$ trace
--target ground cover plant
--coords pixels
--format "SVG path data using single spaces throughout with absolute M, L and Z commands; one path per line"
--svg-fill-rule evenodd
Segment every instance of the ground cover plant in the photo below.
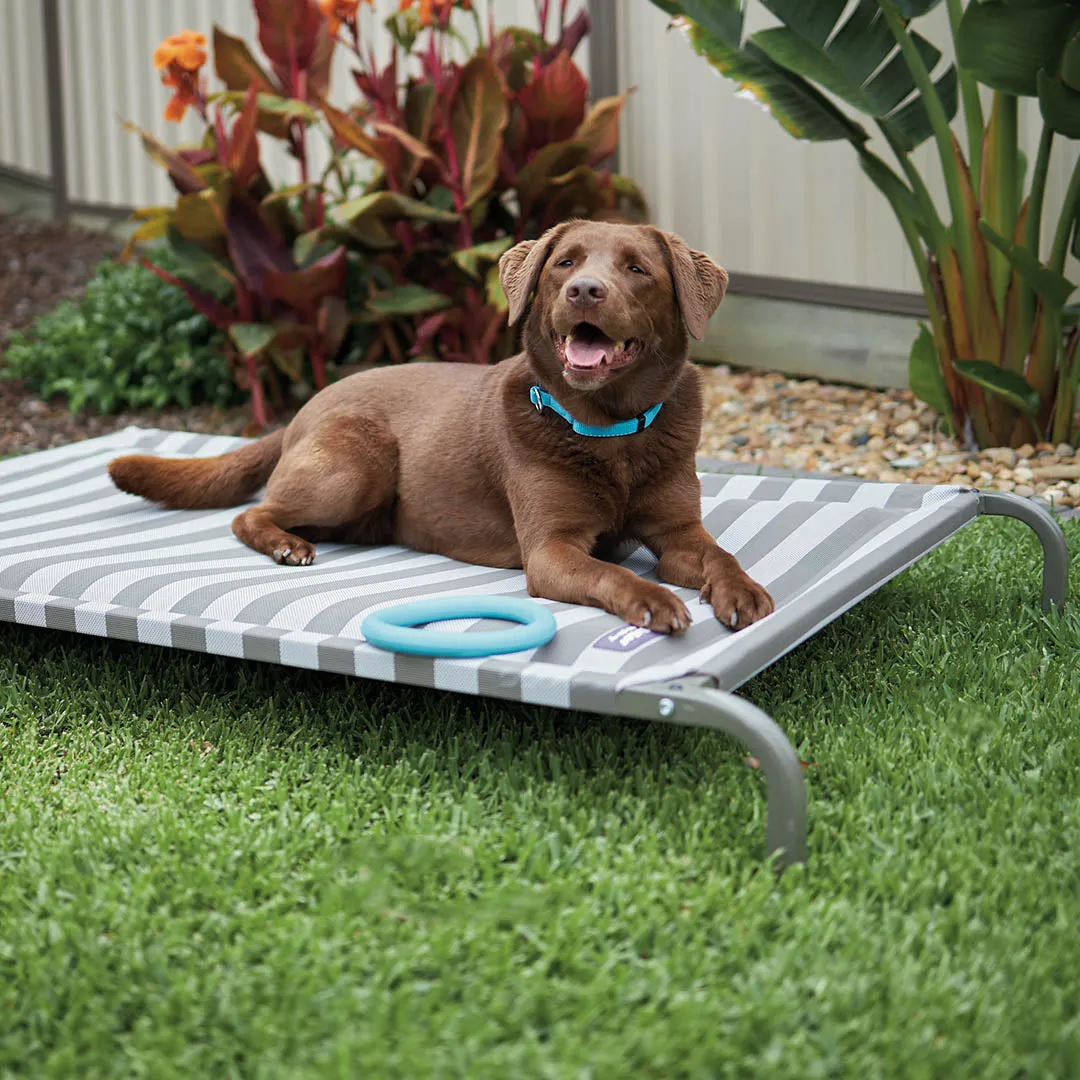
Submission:
M 386 24 L 393 43 L 388 61 L 380 62 L 359 28 L 360 0 L 253 0 L 260 51 L 215 26 L 211 35 L 186 30 L 164 40 L 153 57 L 171 94 L 164 114 L 175 121 L 192 108 L 206 124 L 200 145 L 172 148 L 136 128 L 151 159 L 165 167 L 179 195 L 174 204 L 141 208 L 128 256 L 145 240 L 164 241 L 184 266 L 177 274 L 156 267 L 167 280 L 180 282 L 195 307 L 228 333 L 257 424 L 268 419 L 267 393 L 288 399 L 298 387 L 320 390 L 344 345 L 350 360 L 369 363 L 424 358 L 486 363 L 509 354 L 511 344 L 496 264 L 504 250 L 563 219 L 643 205 L 636 186 L 604 166 L 616 148 L 625 93 L 588 105 L 588 84 L 572 56 L 590 28 L 587 12 L 572 13 L 568 1 L 536 0 L 537 28 L 487 26 L 469 0 L 395 4 Z M 296 165 L 296 176 L 271 177 L 264 164 L 258 137 L 282 140 Z M 328 101 L 334 60 L 352 59 L 356 102 Z M 213 89 L 202 71 L 210 60 L 223 89 Z M 318 163 L 315 144 L 329 144 L 325 167 Z
M 182 291 L 138 265 L 118 266 L 110 260 L 100 264 L 79 299 L 62 303 L 53 311 L 38 318 L 25 332 L 12 334 L 0 364 L 0 378 L 22 378 L 41 398 L 65 397 L 74 413 L 86 407 L 103 414 L 125 409 L 161 409 L 172 404 L 187 407 L 204 403 L 224 407 L 236 403 L 241 396 L 229 370 L 223 335 L 205 316 L 193 309 Z M 167 272 L 179 268 L 166 250 L 156 255 Z
M 1080 253 L 1080 164 L 1076 164 L 1060 207 L 1044 203 L 1051 155 L 1080 135 L 1080 0 L 950 0 L 946 2 L 955 63 L 944 61 L 942 50 L 917 31 L 918 20 L 942 3 L 932 0 L 760 0 L 780 24 L 745 35 L 746 0 L 652 0 L 683 28 L 693 48 L 743 92 L 759 101 L 795 138 L 850 142 L 865 173 L 887 199 L 903 231 L 920 278 L 931 324 L 917 335 L 910 356 L 910 387 L 970 444 L 983 447 L 1044 441 L 1077 443 L 1080 327 L 1067 303 L 1077 287 L 1063 273 L 1068 252 Z M 1043 130 L 1029 174 L 1018 140 L 1018 99 L 1038 97 Z M 910 152 L 932 139 L 948 203 L 938 207 Z M 1049 250 L 1040 249 L 1043 218 L 1055 225 Z M 887 160 L 872 148 L 867 123 L 875 127 Z M 991 107 L 986 111 L 979 86 L 992 89 Z M 949 125 L 963 115 L 962 143 Z
M 744 688 L 787 729 L 805 762 L 810 794 L 810 863 L 777 879 L 760 865 L 764 804 L 759 775 L 734 743 L 701 732 L 533 709 L 20 627 L 0 626 L 0 1076 L 450 1077 L 938 1077 L 1012 1080 L 1076 1076 L 1080 1067 L 1080 863 L 1079 616 L 1039 613 L 1037 542 L 1014 521 L 976 523 Z

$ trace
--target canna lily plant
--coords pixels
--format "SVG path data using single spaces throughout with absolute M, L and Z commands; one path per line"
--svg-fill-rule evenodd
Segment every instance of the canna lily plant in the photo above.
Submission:
M 503 251 L 568 216 L 588 216 L 644 205 L 636 185 L 604 167 L 616 148 L 625 93 L 589 104 L 587 82 L 572 57 L 590 28 L 586 11 L 571 16 L 569 0 L 536 0 L 537 30 L 484 23 L 472 0 L 365 0 L 385 19 L 392 46 L 382 63 L 360 29 L 361 0 L 253 0 L 259 51 L 216 26 L 210 37 L 187 30 L 163 41 L 152 59 L 172 93 L 164 116 L 175 121 L 193 109 L 206 125 L 200 144 L 172 148 L 136 128 L 150 157 L 166 169 L 179 195 L 173 204 L 140 209 L 126 256 L 147 242 L 167 244 L 179 272 L 155 264 L 151 246 L 140 257 L 154 273 L 182 287 L 193 305 L 228 334 L 236 378 L 250 392 L 256 426 L 307 388 L 320 389 L 342 365 L 429 358 L 485 363 L 506 353 L 511 343 L 497 265 Z M 285 183 L 269 176 L 261 146 L 280 139 L 297 166 Z M 334 59 L 352 61 L 353 101 L 336 105 L 328 100 Z M 213 92 L 202 69 L 210 63 L 223 88 Z M 323 165 L 311 150 L 321 142 Z
M 912 391 L 938 411 L 954 432 L 972 446 L 1017 445 L 1038 439 L 1077 443 L 1078 331 L 1067 305 L 1075 287 L 1063 274 L 1068 251 L 1079 253 L 1080 163 L 1074 171 L 1061 207 L 1044 205 L 1051 155 L 1062 140 L 1080 138 L 1080 0 L 946 0 L 956 62 L 943 64 L 941 51 L 912 25 L 943 0 L 760 0 L 781 24 L 744 36 L 745 0 L 655 0 L 713 67 L 763 104 L 793 137 L 817 141 L 848 140 L 867 176 L 890 203 L 915 261 L 927 306 L 929 327 L 921 326 L 910 353 L 909 374 Z M 1038 97 L 1043 127 L 1029 182 L 1018 142 L 1018 98 Z M 936 144 L 948 205 L 939 208 L 911 158 L 912 151 L 928 139 Z M 1049 251 L 1040 250 L 1043 221 L 1053 210 L 1057 212 Z M 892 163 L 870 149 L 871 123 L 889 150 Z M 987 102 L 980 93 L 980 84 L 993 90 Z

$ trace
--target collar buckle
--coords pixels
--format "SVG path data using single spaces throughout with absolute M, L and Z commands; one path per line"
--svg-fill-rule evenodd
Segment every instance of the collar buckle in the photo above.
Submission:
M 542 397 L 542 392 L 539 386 L 535 385 L 531 387 L 529 397 L 537 412 L 542 413 L 544 409 L 544 405 Z

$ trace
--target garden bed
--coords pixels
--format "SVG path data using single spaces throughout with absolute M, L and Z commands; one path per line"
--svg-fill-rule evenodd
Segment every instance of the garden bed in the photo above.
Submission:
M 891 482 L 954 483 L 1039 497 L 1058 508 L 1080 507 L 1080 456 L 1072 446 L 1043 444 L 969 452 L 941 432 L 934 412 L 908 392 L 822 384 L 812 379 L 791 379 L 779 374 L 741 372 L 724 367 L 705 367 L 705 416 L 701 452 L 712 459 L 786 470 L 835 472 Z M 77 294 L 100 260 L 116 251 L 116 241 L 104 235 L 15 218 L 0 218 L 0 250 L 4 250 L 4 284 L 0 293 L 0 347 L 9 334 Z M 43 402 L 18 383 L 0 383 L 0 456 L 47 448 L 132 425 L 228 434 L 243 434 L 250 418 L 246 408 L 222 409 L 208 407 L 130 410 L 103 416 L 87 411 L 73 417 L 62 398 Z

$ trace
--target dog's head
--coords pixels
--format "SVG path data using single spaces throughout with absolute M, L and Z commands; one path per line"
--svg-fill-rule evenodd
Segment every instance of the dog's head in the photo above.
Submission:
M 509 303 L 509 321 L 515 324 L 528 308 L 524 342 L 529 355 L 553 385 L 557 379 L 578 391 L 590 391 L 630 378 L 653 382 L 682 363 L 687 352 L 687 334 L 701 338 L 727 287 L 727 274 L 706 255 L 690 249 L 679 237 L 650 226 L 574 221 L 554 227 L 537 240 L 518 243 L 500 259 L 500 279 Z

